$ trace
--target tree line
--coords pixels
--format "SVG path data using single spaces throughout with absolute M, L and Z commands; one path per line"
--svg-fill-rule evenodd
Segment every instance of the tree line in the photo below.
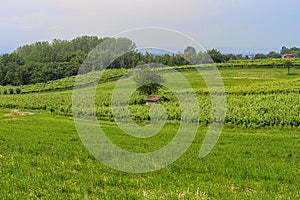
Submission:
M 23 85 L 27 84 L 45 82 L 50 80 L 54 80 L 70 76 L 75 75 L 80 65 L 84 60 L 91 49 L 92 49 L 105 39 L 92 36 L 82 36 L 69 41 L 56 39 L 51 42 L 37 42 L 33 44 L 20 47 L 11 54 L 5 54 L 0 57 L 0 85 Z
M 134 42 L 126 38 L 115 39 L 109 38 L 100 38 L 96 36 L 83 36 L 70 40 L 63 40 L 55 39 L 51 42 L 37 42 L 33 44 L 21 46 L 10 54 L 5 54 L 0 57 L 0 85 L 22 85 L 40 83 L 76 75 L 80 67 L 84 64 L 86 72 L 99 69 L 108 62 L 110 63 L 109 68 L 117 69 L 120 68 L 133 68 L 137 66 L 149 63 L 158 63 L 170 66 L 176 66 L 192 64 L 209 63 L 215 62 L 220 63 L 235 60 L 251 59 L 251 57 L 240 54 L 223 54 L 217 49 L 208 50 L 207 52 L 196 52 L 195 47 L 187 47 L 182 53 L 157 55 L 149 53 L 145 53 L 135 50 L 135 46 Z M 300 57 L 300 49 L 295 47 L 290 49 L 283 46 L 280 53 L 272 52 L 268 54 L 257 54 L 252 58 L 256 59 L 275 58 L 280 58 L 281 54 L 285 54 L 289 53 L 294 55 L 294 57 Z M 109 43 L 109 50 L 97 52 L 93 54 L 92 50 L 96 49 L 99 44 L 105 43 L 108 39 L 114 41 Z M 96 59 L 87 59 L 92 57 L 93 55 Z M 122 55 L 121 52 L 127 52 Z M 107 59 L 98 59 L 101 57 Z

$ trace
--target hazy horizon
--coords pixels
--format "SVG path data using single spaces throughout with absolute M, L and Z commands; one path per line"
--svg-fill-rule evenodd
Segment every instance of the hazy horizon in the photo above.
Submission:
M 255 51 L 252 49 L 245 49 L 229 47 L 217 48 L 219 47 L 209 47 L 211 48 L 203 47 L 207 50 L 214 49 L 220 50 L 222 54 L 236 54 L 251 55 L 255 54 L 260 53 L 266 54 L 272 51 L 278 52 L 279 53 L 282 46 L 285 46 L 284 44 L 276 49 L 264 48 L 266 49 L 258 49 Z M 75 38 L 74 36 L 74 38 L 66 39 L 58 38 L 54 38 L 51 40 L 42 40 L 32 41 L 31 43 L 27 43 L 21 44 L 13 49 L 11 49 L 7 51 L 2 51 L 0 48 L 0 55 L 11 53 L 21 46 L 33 44 L 36 42 L 42 42 L 46 41 L 50 43 L 55 39 L 67 40 L 71 40 Z M 184 50 L 185 49 L 181 49 L 176 52 L 183 52 Z M 95 35 L 86 35 L 89 36 L 97 36 L 102 38 L 101 36 Z M 286 46 L 288 47 L 299 47 L 294 45 L 292 46 Z M 79 35 L 81 36 L 76 36 L 78 37 L 83 36 L 85 35 Z M 111 37 L 109 36 L 102 36 L 105 37 Z

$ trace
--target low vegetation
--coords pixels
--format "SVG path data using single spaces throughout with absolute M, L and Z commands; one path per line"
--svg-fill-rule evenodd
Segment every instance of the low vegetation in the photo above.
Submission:
M 221 70 L 222 76 L 224 80 L 228 103 L 225 123 L 229 125 L 236 125 L 244 127 L 286 126 L 299 126 L 300 122 L 300 108 L 298 104 L 299 100 L 300 86 L 300 78 L 297 76 L 287 76 L 285 69 L 280 68 L 268 69 L 246 69 L 242 70 L 236 69 L 227 69 Z M 60 89 L 72 88 L 72 78 L 45 84 L 43 89 L 40 84 L 22 87 L 22 94 L 2 95 L 0 102 L 0 107 L 12 109 L 18 108 L 21 109 L 44 110 L 55 114 L 67 116 L 72 116 L 71 90 L 66 90 L 54 92 L 45 92 L 41 93 L 37 91 L 48 91 L 50 86 L 56 85 L 53 88 Z M 107 70 L 102 79 L 102 84 L 99 85 L 96 96 L 96 114 L 100 120 L 113 120 L 113 115 L 110 107 L 113 89 L 117 80 L 113 81 L 109 81 L 119 77 L 127 71 L 125 70 Z M 210 120 L 210 99 L 208 90 L 201 77 L 196 75 L 195 71 L 191 70 L 181 72 L 192 85 L 197 94 L 201 111 L 200 123 L 204 125 L 208 124 Z M 131 117 L 137 121 L 144 121 L 149 119 L 148 108 L 143 100 L 145 96 L 136 92 L 130 99 Z M 168 113 L 168 119 L 180 121 L 180 110 L 177 100 L 169 90 L 161 90 L 160 94 L 164 95 L 170 101 L 161 103 L 166 107 Z M 94 73 L 90 76 L 95 79 L 87 78 L 92 82 L 98 80 Z M 299 69 L 294 69 L 295 73 L 300 73 Z M 129 79 L 133 78 L 126 76 Z
M 286 68 L 256 66 L 246 67 L 244 61 L 232 61 L 236 66 L 218 64 L 225 86 L 227 102 L 227 113 L 225 121 L 225 127 L 217 144 L 210 154 L 203 159 L 198 158 L 199 151 L 204 138 L 211 114 L 208 88 L 193 66 L 176 67 L 189 82 L 195 91 L 201 108 L 200 125 L 195 139 L 186 153 L 174 163 L 164 169 L 150 173 L 138 174 L 123 173 L 109 168 L 97 160 L 86 150 L 77 134 L 72 117 L 72 92 L 74 77 L 28 85 L 16 86 L 4 86 L 0 88 L 0 171 L 2 179 L 0 183 L 0 199 L 30 199 L 34 198 L 45 199 L 299 199 L 300 154 L 299 150 L 300 136 L 299 132 L 300 114 L 300 70 L 295 63 L 288 76 Z M 115 123 L 111 111 L 111 100 L 113 89 L 119 79 L 126 80 L 133 79 L 134 75 L 130 69 L 110 69 L 105 71 L 98 85 L 96 95 L 96 114 L 108 137 L 117 145 L 127 150 L 135 152 L 154 151 L 169 143 L 178 129 L 180 118 L 179 102 L 169 90 L 163 87 L 156 94 L 166 96 L 169 102 L 161 102 L 168 112 L 168 121 L 162 131 L 156 136 L 146 139 L 141 139 L 125 136 Z M 148 108 L 143 100 L 145 96 L 136 91 L 131 97 L 129 102 L 132 119 L 141 124 L 149 121 Z M 80 89 L 85 90 L 89 83 L 98 82 L 99 72 L 91 72 Z M 208 66 L 199 66 L 202 70 Z M 9 88 L 14 91 L 10 95 Z
M 225 128 L 216 146 L 208 156 L 201 160 L 197 157 L 205 132 L 205 127 L 199 128 L 196 138 L 187 152 L 176 162 L 164 169 L 155 172 L 142 174 L 130 174 L 116 171 L 107 167 L 92 157 L 82 144 L 74 126 L 72 118 L 56 116 L 35 110 L 33 115 L 13 116 L 5 116 L 11 110 L 1 110 L 0 131 L 0 171 L 2 179 L 0 183 L 1 192 L 0 199 L 40 198 L 54 199 L 150 199 L 296 199 L 300 197 L 299 188 L 300 160 L 299 147 L 300 138 L 298 128 L 267 128 L 251 130 L 240 128 Z M 112 123 L 102 121 L 102 126 L 111 140 L 117 145 L 132 151 L 141 151 L 157 149 L 170 141 L 177 129 L 176 124 L 169 124 L 165 127 L 165 131 L 158 136 L 147 140 L 140 140 L 124 136 L 117 126 Z

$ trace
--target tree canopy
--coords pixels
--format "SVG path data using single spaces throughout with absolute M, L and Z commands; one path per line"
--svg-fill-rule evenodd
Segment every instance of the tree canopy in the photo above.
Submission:
M 138 90 L 140 93 L 141 94 L 149 95 L 157 93 L 162 86 L 161 84 L 165 82 L 165 80 L 161 73 L 157 68 L 152 65 L 144 65 L 139 68 L 134 78 L 134 80 L 136 83 Z
M 172 54 L 154 55 L 148 52 L 142 53 L 136 50 L 134 42 L 126 38 L 112 39 L 114 38 L 99 38 L 96 36 L 80 36 L 69 41 L 56 39 L 51 42 L 37 42 L 33 44 L 25 45 L 20 47 L 10 54 L 5 54 L 0 57 L 0 85 L 22 85 L 38 83 L 50 81 L 76 75 L 79 69 L 83 68 L 85 73 L 95 70 L 101 70 L 104 66 L 115 69 L 120 68 L 133 68 L 142 64 L 157 63 L 169 66 L 175 66 L 195 64 L 210 63 L 214 62 L 219 63 L 235 60 L 250 59 L 250 57 L 239 54 L 223 54 L 217 49 L 208 50 L 207 52 L 197 52 L 195 48 L 191 46 L 186 47 L 183 53 Z M 281 58 L 281 54 L 292 54 L 295 58 L 300 58 L 300 48 L 295 47 L 289 48 L 282 46 L 280 53 L 272 51 L 267 54 L 260 53 L 250 56 L 255 59 Z

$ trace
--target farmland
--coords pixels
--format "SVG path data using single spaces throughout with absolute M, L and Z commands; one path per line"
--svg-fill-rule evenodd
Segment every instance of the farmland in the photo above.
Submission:
M 225 84 L 226 96 L 228 102 L 227 109 L 226 124 L 236 125 L 246 127 L 282 126 L 298 126 L 300 123 L 300 118 L 299 114 L 300 110 L 299 100 L 300 84 L 300 77 L 296 74 L 300 71 L 298 68 L 293 70 L 296 75 L 286 75 L 286 69 L 279 68 L 269 69 L 225 69 L 220 71 Z M 13 108 L 36 110 L 44 110 L 54 114 L 72 116 L 72 102 L 71 100 L 72 90 L 66 90 L 53 92 L 38 92 L 34 89 L 34 93 L 27 93 L 19 95 L 15 94 L 11 95 L 2 95 L 0 101 L 0 106 L 4 108 L 15 109 Z M 200 122 L 206 126 L 210 119 L 210 103 L 208 93 L 208 89 L 200 76 L 195 76 L 195 71 L 189 70 L 181 73 L 189 80 L 198 97 L 201 110 L 202 109 Z M 99 119 L 106 120 L 113 120 L 110 104 L 112 96 L 112 91 L 117 81 L 108 81 L 98 85 L 96 97 L 96 113 Z M 147 106 L 144 105 L 143 96 L 136 93 L 131 97 L 130 103 L 132 108 L 132 119 L 143 121 L 148 119 Z M 180 120 L 179 110 L 177 105 L 178 103 L 174 98 L 170 91 L 164 90 L 162 94 L 173 101 L 164 104 L 168 111 L 168 120 Z M 63 89 L 66 80 L 61 80 L 53 83 L 59 90 Z M 72 83 L 71 78 L 68 78 L 68 88 L 70 88 Z M 22 89 L 23 91 L 28 92 L 27 88 Z M 116 73 L 110 73 L 114 77 Z M 30 87 L 35 88 L 35 85 Z M 40 88 L 41 91 L 45 89 Z
M 189 67 L 182 67 L 182 73 L 190 83 L 195 91 L 201 108 L 200 125 L 196 137 L 188 151 L 178 160 L 166 168 L 151 173 L 133 174 L 119 172 L 109 168 L 94 158 L 83 146 L 76 131 L 72 116 L 72 85 L 74 77 L 67 78 L 42 84 L 22 86 L 22 94 L 4 95 L 1 87 L 0 106 L 0 147 L 1 173 L 0 198 L 14 199 L 27 198 L 63 199 L 67 198 L 90 199 L 299 199 L 300 154 L 299 149 L 300 136 L 299 132 L 300 116 L 300 69 L 293 67 L 291 75 L 287 75 L 287 70 L 282 68 L 225 68 L 220 70 L 225 86 L 227 102 L 227 114 L 225 120 L 225 128 L 217 144 L 211 153 L 203 159 L 199 159 L 198 155 L 210 118 L 210 102 L 207 88 L 201 77 L 195 75 L 195 70 Z M 173 138 L 180 120 L 180 112 L 176 107 L 178 103 L 170 91 L 165 88 L 160 92 L 171 101 L 163 103 L 168 112 L 168 121 L 162 132 L 158 136 L 143 140 L 123 136 L 122 132 L 114 122 L 110 107 L 112 92 L 118 78 L 129 72 L 125 70 L 116 70 L 107 72 L 98 86 L 96 96 L 96 115 L 111 140 L 118 145 L 135 152 L 151 151 L 161 148 Z M 141 123 L 149 119 L 148 112 L 149 108 L 145 105 L 141 94 L 135 93 L 130 100 L 131 117 L 137 122 Z

